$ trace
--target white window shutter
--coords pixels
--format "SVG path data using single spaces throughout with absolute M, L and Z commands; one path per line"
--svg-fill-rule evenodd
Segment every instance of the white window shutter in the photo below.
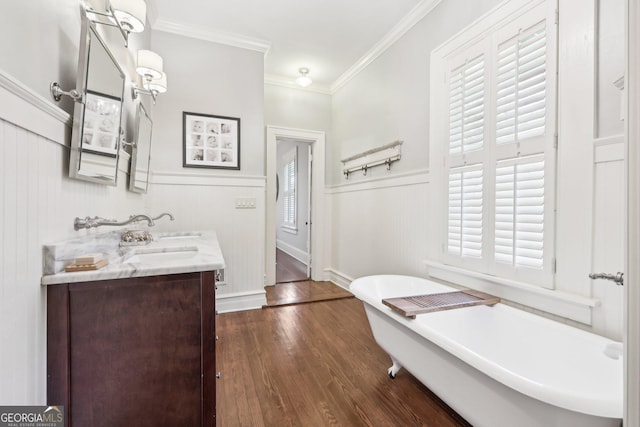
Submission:
M 295 228 L 297 224 L 297 204 L 296 200 L 297 172 L 297 153 L 295 149 L 285 155 L 285 165 L 283 171 L 283 176 L 284 180 L 283 185 L 283 223 L 286 227 Z
M 540 270 L 543 266 L 544 256 L 545 183 L 544 170 L 545 163 L 543 155 L 527 158 L 523 158 L 512 161 L 499 162 L 496 169 L 495 243 L 495 261 L 516 268 L 528 268 Z
M 448 129 L 448 140 L 443 141 L 442 151 L 445 156 L 441 179 L 447 183 L 447 225 L 443 231 L 442 258 L 445 263 L 482 273 L 553 288 L 554 215 L 555 183 L 555 157 L 554 142 L 556 85 L 555 81 L 557 30 L 553 23 L 551 4 L 541 3 L 508 22 L 501 23 L 489 32 L 476 36 L 445 56 L 444 66 L 448 77 L 441 89 L 448 92 L 448 126 L 443 112 L 439 121 L 437 134 L 443 137 Z
M 484 69 L 484 55 L 480 55 L 451 71 L 449 78 L 449 155 L 462 154 L 470 151 L 482 149 L 484 140 L 484 116 L 485 112 L 484 85 L 485 74 Z
M 450 170 L 449 175 L 448 227 L 448 253 L 455 256 L 480 258 L 482 254 L 483 222 L 483 172 L 481 166 L 467 168 L 458 168 Z
M 520 142 L 533 138 L 543 137 L 545 133 L 546 99 L 546 66 L 547 42 L 545 20 L 533 27 L 498 46 L 497 70 L 496 117 L 496 143 L 505 144 Z

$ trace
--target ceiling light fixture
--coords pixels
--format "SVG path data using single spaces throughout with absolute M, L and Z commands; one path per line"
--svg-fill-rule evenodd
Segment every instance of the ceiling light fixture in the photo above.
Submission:
M 296 83 L 300 86 L 302 87 L 306 87 L 310 85 L 312 83 L 312 79 L 306 75 L 309 73 L 309 69 L 305 67 L 303 67 L 299 69 L 300 76 L 296 79 Z

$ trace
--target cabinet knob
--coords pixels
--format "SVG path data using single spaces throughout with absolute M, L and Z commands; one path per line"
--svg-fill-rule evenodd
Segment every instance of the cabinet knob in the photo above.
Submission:
M 217 334 L 215 337 L 216 342 L 217 341 L 219 340 L 219 336 Z
M 222 375 L 221 372 L 217 372 L 219 373 L 216 373 L 216 379 L 221 379 Z

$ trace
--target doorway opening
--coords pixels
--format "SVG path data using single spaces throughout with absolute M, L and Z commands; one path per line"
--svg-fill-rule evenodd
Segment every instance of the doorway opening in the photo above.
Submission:
M 300 169 L 300 159 L 307 155 L 304 163 L 307 167 L 305 175 L 307 180 L 303 187 L 308 188 L 306 206 L 297 206 L 298 212 L 307 211 L 307 218 L 301 220 L 288 211 L 286 225 L 296 230 L 296 234 L 301 241 L 306 241 L 306 246 L 299 246 L 303 249 L 293 257 L 305 264 L 306 277 L 314 281 L 324 281 L 324 269 L 325 219 L 326 211 L 324 190 L 325 180 L 325 133 L 321 131 L 304 130 L 274 126 L 267 126 L 266 133 L 266 200 L 265 279 L 265 286 L 276 284 L 276 247 L 278 246 L 277 231 L 286 222 L 278 217 L 284 214 L 285 206 L 278 207 L 278 200 L 284 200 L 286 190 L 292 191 L 291 187 L 284 188 L 284 175 L 292 169 L 285 170 L 284 165 L 278 166 L 278 146 L 284 147 L 289 142 L 297 147 L 298 165 Z M 279 249 L 283 249 L 282 237 Z M 306 163 L 311 161 L 311 167 Z
M 278 137 L 276 141 L 276 231 L 276 284 L 308 280 L 311 276 L 311 235 L 312 170 L 313 166 L 312 146 L 309 141 Z

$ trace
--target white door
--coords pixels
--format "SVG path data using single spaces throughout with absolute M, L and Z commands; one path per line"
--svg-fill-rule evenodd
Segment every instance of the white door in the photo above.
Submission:
M 306 225 L 307 235 L 307 257 L 306 270 L 307 278 L 311 278 L 312 260 L 312 246 L 311 242 L 312 236 L 311 232 L 312 216 L 312 211 L 311 207 L 312 201 L 312 173 L 313 155 L 312 144 L 308 144 L 308 168 L 307 172 L 308 176 L 307 183 L 307 221 Z

